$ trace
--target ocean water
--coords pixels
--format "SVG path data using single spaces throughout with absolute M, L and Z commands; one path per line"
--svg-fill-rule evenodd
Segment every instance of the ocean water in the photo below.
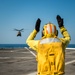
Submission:
M 0 48 L 20 48 L 29 47 L 27 44 L 0 44 Z M 75 48 L 75 44 L 70 44 L 66 47 L 69 48 Z
M 71 48 L 75 48 L 75 44 L 70 44 L 66 47 Z
M 0 44 L 0 48 L 21 48 L 28 47 L 28 45 L 26 44 Z

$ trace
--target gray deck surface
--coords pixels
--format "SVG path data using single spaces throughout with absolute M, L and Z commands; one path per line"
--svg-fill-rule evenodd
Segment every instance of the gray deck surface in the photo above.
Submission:
M 37 75 L 35 74 L 31 74 L 35 72 L 36 72 L 37 68 L 36 70 L 37 65 L 35 57 L 30 51 L 24 48 L 18 48 L 14 49 L 0 49 L 0 75 Z M 65 71 L 65 75 L 75 75 L 75 50 L 74 50 L 68 49 L 70 50 L 66 50 L 66 55 L 65 66 L 66 64 Z M 34 52 L 35 55 L 36 53 L 36 52 L 30 49 L 33 53 Z

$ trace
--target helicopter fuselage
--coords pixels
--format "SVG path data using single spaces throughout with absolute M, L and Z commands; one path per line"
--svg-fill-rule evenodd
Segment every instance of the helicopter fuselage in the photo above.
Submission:
M 22 33 L 24 29 L 19 29 L 21 30 L 17 29 L 13 29 L 16 31 L 18 31 L 17 36 L 21 36 L 21 31 Z
M 19 30 L 17 36 L 21 36 L 21 32 Z

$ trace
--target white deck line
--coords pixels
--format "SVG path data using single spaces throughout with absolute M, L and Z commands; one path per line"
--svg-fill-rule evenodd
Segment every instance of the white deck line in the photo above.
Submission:
M 35 53 L 30 50 L 26 47 L 25 47 L 32 55 L 36 57 Z
M 27 74 L 28 75 L 36 75 L 37 73 L 38 72 L 35 72 Z
M 75 48 L 67 48 L 65 49 L 70 49 L 75 50 Z
M 75 62 L 75 60 L 71 60 L 73 61 L 66 62 L 65 65 L 67 65 Z

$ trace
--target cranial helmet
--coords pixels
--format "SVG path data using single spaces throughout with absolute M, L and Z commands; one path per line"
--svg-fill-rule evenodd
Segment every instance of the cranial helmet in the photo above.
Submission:
M 49 23 L 45 25 L 44 24 L 43 30 L 42 34 L 43 32 L 43 36 L 50 37 L 52 37 L 57 36 L 57 32 L 56 27 L 54 24 L 50 23 Z

